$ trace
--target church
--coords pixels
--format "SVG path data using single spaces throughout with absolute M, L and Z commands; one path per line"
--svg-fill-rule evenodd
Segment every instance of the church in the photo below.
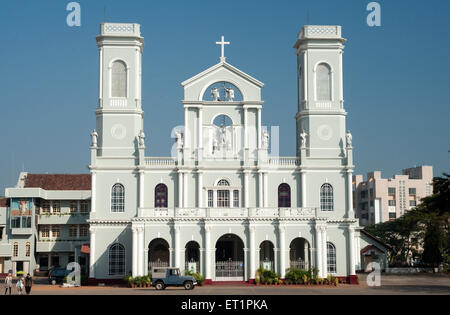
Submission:
M 263 101 L 261 95 L 264 83 L 228 63 L 225 56 L 226 41 L 223 36 L 217 44 L 221 46 L 221 55 L 218 63 L 181 83 L 185 93 L 181 105 L 184 111 L 184 128 L 173 130 L 174 143 L 171 157 L 146 157 L 146 138 L 144 132 L 144 108 L 150 112 L 156 111 L 142 104 L 142 62 L 144 41 L 138 24 L 103 23 L 96 39 L 99 50 L 99 102 L 95 110 L 96 128 L 91 134 L 91 209 L 88 222 L 90 235 L 89 276 L 91 283 L 117 281 L 129 273 L 135 276 L 148 275 L 154 266 L 173 266 L 201 273 L 208 283 L 227 281 L 254 281 L 257 269 L 261 266 L 281 274 L 282 279 L 289 267 L 317 268 L 322 278 L 330 274 L 354 280 L 361 261 L 361 230 L 353 212 L 352 175 L 354 171 L 352 137 L 346 128 L 346 113 L 343 97 L 343 51 L 346 40 L 342 36 L 340 26 L 303 26 L 294 44 L 297 60 L 298 82 L 298 104 L 290 109 L 296 121 L 296 157 L 274 156 L 269 150 L 273 140 L 262 122 Z

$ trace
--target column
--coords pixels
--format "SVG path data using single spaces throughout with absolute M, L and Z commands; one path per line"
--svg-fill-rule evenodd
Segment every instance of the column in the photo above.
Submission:
M 248 171 L 244 171 L 244 192 L 245 196 L 244 197 L 244 204 L 245 208 L 249 208 L 249 176 Z
M 310 264 L 309 257 L 309 249 L 308 242 L 305 241 L 304 248 L 304 253 L 305 269 L 308 270 L 309 268 L 309 262 Z
M 205 266 L 205 279 L 211 281 L 212 279 L 212 268 L 211 263 L 212 259 L 211 250 L 211 228 L 210 226 L 206 226 L 204 227 L 205 233 L 205 242 L 206 250 L 205 248 L 206 253 Z
M 326 227 L 324 226 L 321 231 L 322 233 L 322 268 L 324 277 L 326 277 L 328 274 L 327 261 L 327 242 L 326 231 Z
M 181 251 L 180 244 L 180 226 L 175 224 L 173 228 L 174 228 L 175 247 L 175 267 L 180 268 L 181 268 L 180 261 L 181 261 L 180 256 L 181 256 L 180 249 Z
M 138 275 L 140 276 L 144 276 L 144 260 L 143 256 L 144 246 L 143 247 L 144 241 L 144 228 L 140 227 L 139 229 L 138 227 L 138 250 L 137 248 L 138 255 Z
M 200 160 L 202 159 L 203 147 L 203 132 L 202 128 L 203 122 L 203 114 L 202 116 L 203 111 L 201 107 L 199 107 L 198 110 L 198 143 L 197 147 L 198 151 L 198 160 Z
M 132 227 L 132 276 L 133 278 L 137 276 L 138 276 L 138 234 L 137 229 L 136 227 Z
M 285 277 L 286 265 L 286 253 L 285 234 L 285 226 L 280 225 L 279 228 L 279 232 L 280 252 L 280 274 L 282 279 L 286 278 Z
M 178 206 L 179 208 L 183 208 L 183 173 L 182 171 L 178 171 Z
M 205 260 L 205 256 L 204 253 L 205 249 L 204 248 L 200 248 L 199 251 L 199 268 L 198 272 L 199 272 L 203 275 L 205 275 L 206 270 L 204 269 L 205 263 L 204 258 Z
M 353 207 L 353 191 L 352 176 L 352 172 L 348 171 L 347 175 L 348 187 L 347 197 L 348 201 L 348 210 L 347 217 L 351 219 L 354 219 L 355 217 Z
M 91 278 L 95 278 L 95 261 L 96 263 L 95 250 L 96 240 L 95 235 L 96 237 L 96 232 L 95 228 L 91 227 L 90 228 L 90 266 L 89 277 Z M 50 262 L 50 256 L 49 258 L 49 264 Z
M 264 207 L 267 208 L 268 206 L 268 173 L 263 173 L 264 192 L 263 194 L 264 196 Z
M 315 227 L 316 231 L 316 268 L 319 269 L 319 276 L 322 277 L 323 277 L 322 255 L 322 234 L 320 230 L 320 226 L 315 225 L 317 226 Z
M 262 208 L 263 206 L 263 174 L 260 170 L 259 175 L 258 185 L 259 187 L 259 198 L 258 207 Z
M 96 172 L 94 171 L 92 171 L 91 178 L 91 212 L 94 213 L 96 212 Z
M 253 281 L 256 273 L 256 266 L 255 247 L 255 227 L 253 226 L 249 226 L 250 242 L 250 274 L 249 279 Z
M 248 111 L 247 107 L 244 107 L 244 149 L 247 149 L 248 147 L 248 129 L 247 131 L 248 123 L 248 118 L 247 120 L 248 115 Z
M 139 207 L 142 208 L 144 207 L 144 192 L 145 194 L 144 185 L 144 171 L 139 171 Z
M 307 198 L 306 193 L 306 173 L 305 171 L 301 171 L 301 195 L 302 201 L 301 205 L 304 209 L 305 208 L 307 207 L 306 198 Z
M 262 128 L 261 125 L 261 108 L 258 108 L 258 137 L 257 141 L 258 149 L 261 149 L 262 130 L 260 129 Z
M 355 231 L 353 226 L 349 226 L 349 231 L 348 229 L 349 235 L 349 259 L 350 271 L 349 269 L 350 275 L 356 275 L 355 266 L 355 262 L 354 243 L 354 237 Z
M 198 206 L 199 208 L 203 208 L 203 178 L 202 174 L 203 175 L 201 171 L 198 171 L 198 188 L 197 186 L 198 194 L 198 198 L 197 196 L 198 202 Z
M 183 200 L 183 207 L 186 208 L 188 207 L 188 173 L 184 173 L 183 180 L 184 180 L 183 187 L 183 193 L 184 191 Z

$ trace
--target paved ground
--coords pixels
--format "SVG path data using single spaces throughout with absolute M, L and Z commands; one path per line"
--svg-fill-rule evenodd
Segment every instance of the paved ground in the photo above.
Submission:
M 366 275 L 360 275 L 360 285 L 339 285 L 338 287 L 320 286 L 249 286 L 251 285 L 233 286 L 218 285 L 212 286 L 197 287 L 192 291 L 186 291 L 182 288 L 168 288 L 163 291 L 157 291 L 153 288 L 134 288 L 136 289 L 121 287 L 97 287 L 63 288 L 40 283 L 45 283 L 45 281 L 37 281 L 32 290 L 33 295 L 259 295 L 319 295 L 323 294 L 340 295 L 354 295 L 381 294 L 385 295 L 430 294 L 450 294 L 450 276 L 436 275 L 382 275 L 381 282 L 381 287 L 370 287 L 365 283 Z M 17 294 L 14 287 L 13 294 Z

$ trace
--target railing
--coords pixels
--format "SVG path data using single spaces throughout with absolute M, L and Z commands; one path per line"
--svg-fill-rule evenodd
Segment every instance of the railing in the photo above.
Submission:
M 242 261 L 234 261 L 228 260 L 230 261 L 216 261 L 215 266 L 216 264 L 216 278 L 240 278 L 244 276 L 244 265 Z
M 294 167 L 299 165 L 300 163 L 300 158 L 296 157 L 278 157 L 274 158 L 269 158 L 269 165 L 276 166 L 281 166 Z
M 302 259 L 298 259 L 300 260 L 290 261 L 290 267 L 293 268 L 297 268 L 305 270 L 309 270 L 309 263 L 302 260 Z
M 176 164 L 176 159 L 172 157 L 146 157 L 145 160 L 145 164 L 149 166 L 175 166 Z
M 233 218 L 269 218 L 290 217 L 294 218 L 296 217 L 313 218 L 318 216 L 318 208 L 141 208 L 139 211 L 139 217 L 152 217 L 156 218 L 160 217 L 173 218 L 224 218 L 228 217 Z

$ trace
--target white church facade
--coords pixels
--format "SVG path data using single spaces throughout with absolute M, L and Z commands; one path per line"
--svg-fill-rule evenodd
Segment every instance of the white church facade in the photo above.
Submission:
M 253 281 L 259 265 L 280 273 L 283 278 L 288 267 L 317 268 L 321 277 L 331 274 L 353 279 L 360 263 L 360 229 L 354 215 L 352 189 L 353 151 L 351 134 L 347 130 L 343 97 L 342 56 L 345 42 L 339 26 L 303 26 L 295 44 L 298 74 L 298 106 L 291 109 L 296 121 L 297 155 L 293 157 L 274 156 L 269 149 L 275 140 L 263 125 L 261 91 L 264 84 L 228 63 L 224 55 L 224 37 L 220 42 L 222 53 L 219 63 L 183 82 L 184 127 L 173 131 L 174 144 L 171 157 L 145 157 L 150 145 L 144 134 L 144 107 L 141 101 L 141 70 L 144 41 L 138 24 L 103 23 L 97 41 L 100 56 L 99 101 L 96 111 L 96 130 L 92 132 L 91 161 L 91 210 L 88 222 L 90 227 L 90 256 L 89 269 L 91 282 L 111 281 L 131 272 L 133 276 L 147 275 L 153 266 L 175 266 L 183 270 L 189 269 L 202 273 L 208 282 L 223 281 Z M 151 113 L 157 109 L 146 109 Z

